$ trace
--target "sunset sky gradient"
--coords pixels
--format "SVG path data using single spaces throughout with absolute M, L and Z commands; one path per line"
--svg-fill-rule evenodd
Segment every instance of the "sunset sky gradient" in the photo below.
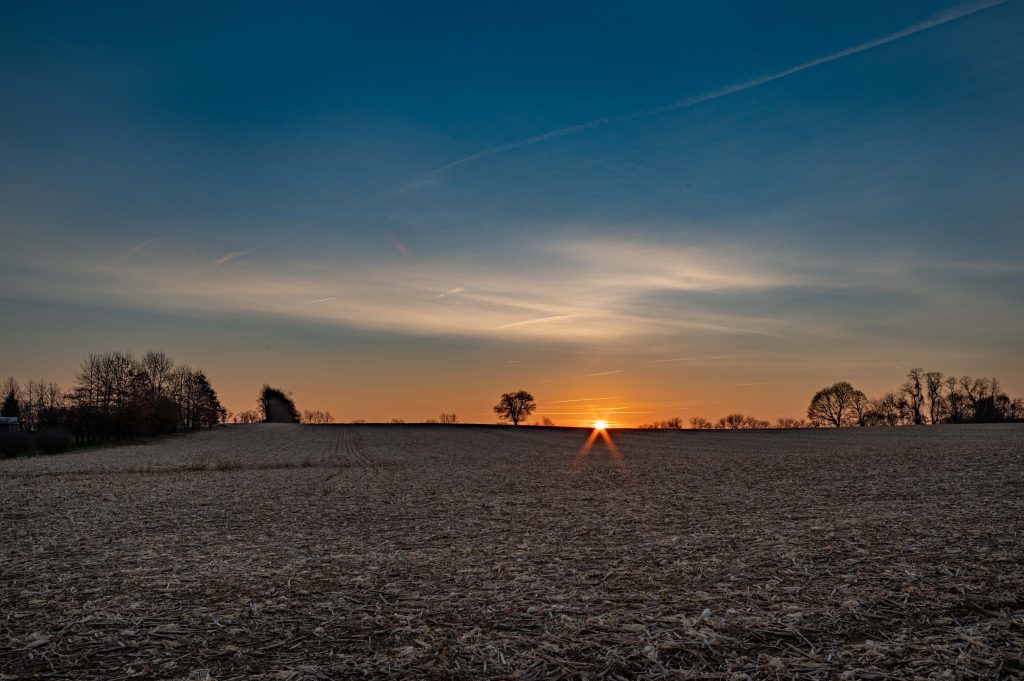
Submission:
M 873 395 L 897 386 L 909 366 L 999 377 L 1007 393 L 1024 394 L 1024 42 L 1024 2 L 657 3 L 378 4 L 371 7 L 273 4 L 21 4 L 7 8 L 0 29 L 0 374 L 69 382 L 89 350 L 156 349 L 205 370 L 230 410 L 250 409 L 265 381 L 292 391 L 300 408 L 331 410 L 337 420 L 419 420 L 454 410 L 462 421 L 491 422 L 498 393 L 527 388 L 538 398 L 538 414 L 568 426 L 605 418 L 613 425 L 741 411 L 765 418 L 804 415 L 811 393 L 842 378 Z

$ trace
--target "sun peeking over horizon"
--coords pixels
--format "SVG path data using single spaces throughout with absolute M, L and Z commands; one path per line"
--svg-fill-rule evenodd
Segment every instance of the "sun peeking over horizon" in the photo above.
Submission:
M 608 425 L 604 420 L 599 419 L 594 421 L 592 430 L 569 467 L 570 471 L 575 471 L 585 464 L 590 456 L 593 448 L 598 439 L 602 440 L 617 469 L 622 473 L 627 471 L 624 461 L 609 432 Z

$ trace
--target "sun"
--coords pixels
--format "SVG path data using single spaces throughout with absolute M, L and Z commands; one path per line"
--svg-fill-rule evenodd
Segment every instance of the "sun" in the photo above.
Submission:
M 607 428 L 607 424 L 605 420 L 597 419 L 594 423 L 594 429 L 599 430 L 604 430 Z

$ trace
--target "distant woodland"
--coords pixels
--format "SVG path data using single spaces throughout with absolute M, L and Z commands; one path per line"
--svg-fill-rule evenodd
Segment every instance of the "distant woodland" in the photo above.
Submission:
M 209 428 L 223 422 L 227 413 L 204 372 L 175 362 L 163 352 L 149 352 L 139 358 L 129 352 L 89 353 L 83 361 L 70 389 L 65 389 L 53 382 L 31 380 L 22 385 L 13 378 L 6 379 L 0 388 L 3 395 L 2 416 L 18 418 L 18 432 L 6 432 L 0 443 L 0 452 L 9 454 L 33 449 L 47 453 L 66 450 L 73 444 L 84 445 L 131 440 L 141 437 Z
M 785 428 L 892 426 L 1024 422 L 1024 399 L 1009 397 L 1001 388 L 997 378 L 945 375 L 941 372 L 913 368 L 907 373 L 905 382 L 897 389 L 872 399 L 846 381 L 837 382 L 818 391 L 812 398 L 808 407 L 806 419 L 780 418 L 775 423 L 738 413 L 726 415 L 714 423 L 700 416 L 689 419 L 690 429 L 714 430 Z M 640 425 L 640 429 L 680 429 L 684 427 L 681 419 L 677 417 Z
M 0 457 L 27 452 L 51 453 L 65 451 L 72 446 L 128 441 L 143 437 L 210 428 L 226 422 L 331 423 L 334 418 L 326 411 L 299 411 L 289 392 L 265 384 L 257 399 L 257 408 L 232 415 L 221 405 L 217 393 L 203 371 L 174 361 L 163 352 L 148 352 L 138 357 L 130 352 L 91 353 L 83 360 L 70 390 L 52 382 L 31 380 L 23 384 L 8 377 L 0 387 Z M 787 428 L 897 426 L 980 423 L 1024 422 L 1024 400 L 1006 395 L 996 378 L 945 375 L 941 372 L 913 368 L 900 387 L 873 398 L 844 380 L 820 389 L 811 399 L 805 418 L 779 418 L 775 423 L 740 413 L 727 414 L 714 422 L 698 416 L 688 420 L 689 429 L 720 430 Z M 533 396 L 524 391 L 504 394 L 495 409 L 502 419 L 516 425 L 523 423 L 536 407 Z M 684 429 L 683 420 L 677 417 L 640 425 L 639 429 Z M 438 419 L 429 419 L 426 423 L 457 424 L 456 414 L 442 412 Z M 538 424 L 555 425 L 545 417 Z

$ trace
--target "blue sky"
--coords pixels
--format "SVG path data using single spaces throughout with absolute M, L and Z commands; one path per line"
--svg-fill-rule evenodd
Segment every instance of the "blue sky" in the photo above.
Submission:
M 378 408 L 413 416 L 421 397 L 454 371 L 472 395 L 512 381 L 537 386 L 558 374 L 589 379 L 551 390 L 551 400 L 618 391 L 659 418 L 724 386 L 775 385 L 776 396 L 727 390 L 706 405 L 707 416 L 733 405 L 768 416 L 797 414 L 821 381 L 858 378 L 870 393 L 896 384 L 909 364 L 1000 376 L 1008 388 L 1024 391 L 1020 291 L 1024 289 L 1024 123 L 1024 2 L 656 3 L 381 4 L 362 8 L 333 4 L 25 4 L 9 7 L 0 30 L 0 233 L 0 306 L 9 323 L 0 332 L 7 354 L 0 373 L 68 380 L 84 352 L 126 346 L 161 349 L 207 367 L 226 366 L 220 381 L 233 407 L 271 375 L 303 396 L 341 413 L 356 408 L 330 386 L 356 378 Z M 672 105 L 802 66 L 790 75 L 672 110 Z M 648 363 L 680 358 L 670 379 L 651 379 Z M 376 385 L 374 374 L 395 372 L 388 389 Z M 264 345 L 295 351 L 262 356 Z

